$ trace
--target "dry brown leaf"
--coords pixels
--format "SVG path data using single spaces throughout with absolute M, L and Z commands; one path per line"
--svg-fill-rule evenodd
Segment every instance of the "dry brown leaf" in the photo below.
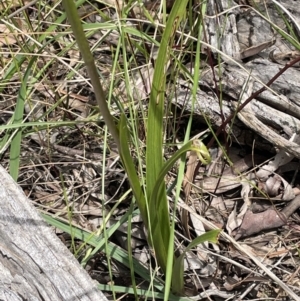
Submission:
M 132 96 L 134 100 L 142 100 L 147 98 L 150 93 L 151 89 L 154 70 L 151 64 L 137 70 L 129 71 L 130 81 L 130 86 L 126 85 L 126 81 L 123 81 L 119 87 L 118 88 L 118 93 L 121 93 L 121 95 L 127 95 L 127 89 L 131 90 L 129 92 Z
M 259 192 L 261 192 L 267 195 L 271 198 L 275 198 L 281 201 L 289 201 L 293 199 L 294 199 L 295 195 L 294 189 L 292 187 L 284 178 L 277 174 L 273 174 L 273 175 L 269 177 L 266 181 L 267 182 L 259 182 L 258 187 L 259 188 Z
M 242 224 L 244 216 L 248 208 L 248 206 L 244 203 L 239 213 L 237 213 L 237 204 L 235 204 L 234 211 L 233 209 L 229 216 L 227 221 L 226 228 L 228 232 L 229 235 Z
M 17 43 L 17 41 L 10 29 L 4 24 L 0 24 L 0 47 L 6 45 L 13 45 Z
M 183 187 L 185 195 L 185 202 L 188 203 L 189 195 L 190 197 L 191 188 L 193 181 L 195 170 L 197 166 L 198 162 L 198 158 L 196 152 L 192 151 L 191 151 L 188 156 L 189 156 L 185 175 L 183 182 Z M 189 239 L 190 238 L 189 225 L 188 226 L 189 221 L 188 217 L 188 213 L 186 210 L 182 210 L 181 215 L 181 221 L 187 235 Z
M 284 150 L 280 150 L 276 155 L 274 159 L 263 166 L 257 171 L 256 175 L 260 180 L 265 181 L 267 180 L 269 176 L 281 166 L 282 166 L 293 160 L 294 156 Z M 294 142 L 298 144 L 300 142 L 300 138 L 299 135 L 294 134 L 290 139 L 289 141 Z
M 288 205 L 283 208 L 280 212 L 272 207 L 265 211 L 255 214 L 249 210 L 246 213 L 243 219 L 242 223 L 238 229 L 232 232 L 232 234 L 236 240 L 240 238 L 247 237 L 254 234 L 259 233 L 262 231 L 267 231 L 271 229 L 275 229 L 284 225 L 287 223 L 288 219 L 300 206 L 300 196 L 296 196 L 292 201 L 288 203 Z
M 244 59 L 257 54 L 264 50 L 264 49 L 268 48 L 274 44 L 276 40 L 274 39 L 271 40 L 257 45 L 248 48 L 240 52 L 240 58 L 243 59 Z
M 60 197 L 60 195 L 59 194 L 55 194 L 49 193 L 45 191 L 36 191 L 34 194 L 37 199 L 41 201 L 41 200 L 45 200 L 41 202 L 45 205 L 53 203 L 57 201 Z

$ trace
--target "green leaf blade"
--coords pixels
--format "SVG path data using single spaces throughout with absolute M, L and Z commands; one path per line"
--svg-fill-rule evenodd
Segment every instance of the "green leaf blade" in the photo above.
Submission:
M 177 294 L 182 295 L 184 294 L 184 277 L 183 279 L 184 271 L 184 261 L 185 253 L 189 251 L 193 248 L 198 247 L 196 246 L 205 242 L 217 243 L 218 241 L 218 237 L 221 230 L 211 230 L 196 238 L 190 243 L 182 254 L 175 260 L 173 268 L 172 279 L 172 286 L 173 292 Z

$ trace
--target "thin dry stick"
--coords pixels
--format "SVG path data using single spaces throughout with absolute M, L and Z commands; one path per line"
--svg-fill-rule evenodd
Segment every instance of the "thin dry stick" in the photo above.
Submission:
M 20 8 L 15 11 L 11 14 L 7 16 L 7 19 L 9 19 L 15 16 L 26 9 L 33 5 L 37 2 L 38 2 L 38 0 L 34 0 L 26 4 Z

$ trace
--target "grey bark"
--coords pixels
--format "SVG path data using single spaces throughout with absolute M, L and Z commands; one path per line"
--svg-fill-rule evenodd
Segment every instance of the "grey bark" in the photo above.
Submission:
M 249 96 L 257 91 L 282 69 L 284 65 L 296 57 L 300 56 L 300 52 L 295 50 L 294 46 L 282 38 L 278 33 L 278 28 L 288 32 L 280 11 L 299 34 L 300 9 L 297 5 L 292 6 L 289 1 L 280 1 L 282 7 L 276 7 L 273 1 L 249 1 L 252 6 L 237 6 L 238 2 L 221 0 L 215 1 L 208 1 L 207 12 L 204 23 L 207 40 L 214 58 L 221 54 L 222 62 L 214 68 L 215 79 L 209 63 L 203 68 L 196 98 L 196 113 L 210 121 L 213 127 L 218 128 L 222 123 L 220 106 L 226 119 L 235 112 L 240 103 L 246 99 L 245 95 L 246 91 Z M 292 134 L 300 134 L 300 111 L 299 107 L 300 91 L 300 74 L 299 65 L 288 69 L 266 90 L 250 103 L 235 117 L 234 122 L 227 127 L 228 132 L 237 143 L 252 145 L 254 136 L 248 129 L 265 139 L 256 139 L 256 147 L 269 150 L 274 146 L 285 150 L 300 158 L 300 148 L 298 144 L 288 141 Z M 182 105 L 185 109 L 189 110 L 191 101 L 191 84 L 180 80 L 178 84 L 177 96 L 173 103 Z M 222 94 L 222 105 L 218 101 L 217 92 Z M 207 53 L 208 46 L 203 47 L 203 53 Z M 252 87 L 250 92 L 249 88 L 250 83 Z M 271 26 L 272 22 L 277 27 Z
M 0 166 L 0 205 L 1 209 L 0 220 L 0 300 L 33 300 L 54 301 L 69 300 L 103 301 L 107 300 L 100 290 L 97 289 L 96 284 L 54 233 L 50 227 L 46 224 L 19 187 L 13 180 L 3 167 Z

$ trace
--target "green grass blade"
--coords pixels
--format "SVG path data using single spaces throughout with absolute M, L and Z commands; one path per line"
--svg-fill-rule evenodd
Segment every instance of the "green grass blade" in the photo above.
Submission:
M 47 223 L 53 226 L 58 228 L 67 233 L 72 234 L 76 238 L 83 241 L 92 246 L 96 247 L 99 251 L 103 250 L 105 243 L 103 235 L 97 236 L 83 230 L 79 229 L 74 226 L 73 229 L 70 229 L 70 225 L 61 221 L 57 220 L 46 214 L 41 214 Z M 134 269 L 135 273 L 140 276 L 144 279 L 149 282 L 153 282 L 155 288 L 159 291 L 163 291 L 164 289 L 163 283 L 158 279 L 152 279 L 147 268 L 142 265 L 138 260 L 133 257 L 132 262 Z M 124 265 L 129 268 L 130 266 L 128 253 L 119 247 L 112 243 L 108 241 L 107 246 L 109 254 L 108 255 Z M 115 231 L 119 226 L 120 225 L 114 225 L 106 231 L 108 236 L 112 235 Z M 122 223 L 125 221 L 125 217 L 122 217 Z M 137 211 L 133 212 L 133 216 L 137 214 Z
M 147 130 L 147 145 L 146 164 L 151 167 L 147 173 L 147 195 L 151 194 L 157 178 L 163 164 L 162 146 L 163 136 L 164 98 L 166 75 L 166 69 L 168 62 L 172 45 L 172 42 L 174 38 L 175 32 L 185 12 L 185 10 L 188 0 L 176 0 L 169 17 L 166 27 L 164 31 L 159 49 L 158 56 L 155 66 L 153 78 L 153 82 L 150 97 Z
M 26 89 L 28 78 L 32 70 L 33 63 L 36 61 L 36 57 L 33 57 L 30 61 L 24 75 L 17 99 L 15 111 L 13 117 L 13 123 L 18 124 L 22 123 L 24 111 L 24 108 L 27 96 L 27 89 Z M 13 138 L 11 143 L 10 152 L 10 167 L 9 165 L 10 174 L 16 182 L 18 177 L 19 172 L 20 160 L 21 142 L 22 138 L 22 130 L 23 129 L 19 128 L 16 134 Z
M 144 223 L 147 228 L 148 222 L 148 216 L 147 211 L 146 200 L 142 190 L 140 182 L 137 174 L 135 168 L 130 152 L 128 145 L 128 133 L 126 121 L 126 118 L 124 114 L 122 114 L 120 120 L 119 126 L 120 148 L 120 155 L 125 169 L 127 173 L 130 184 L 135 197 L 142 216 Z
M 90 49 L 89 44 L 82 27 L 81 21 L 78 14 L 77 9 L 73 1 L 74 0 L 62 0 L 62 3 L 71 26 L 74 35 L 82 56 L 88 72 L 94 91 L 95 95 L 98 105 L 109 131 L 114 139 L 114 140 L 119 150 L 120 148 L 120 144 L 118 132 L 114 119 L 110 113 L 103 87 L 99 80 L 98 71 L 95 64 L 93 55 Z
M 169 224 L 165 223 L 165 219 L 167 215 L 167 222 L 169 217 L 169 212 L 164 214 L 162 210 L 168 210 L 168 205 L 166 200 L 165 204 L 162 200 L 162 197 L 166 197 L 165 185 L 164 180 L 166 174 L 173 166 L 178 159 L 192 147 L 192 143 L 191 141 L 181 148 L 164 164 L 158 176 L 152 193 L 150 197 L 150 210 L 149 215 L 151 219 L 151 227 L 153 243 L 157 260 L 160 263 L 165 263 L 165 266 L 162 268 L 166 268 L 167 260 L 168 249 L 168 245 L 169 241 L 164 241 L 165 237 L 170 237 L 170 232 L 166 233 L 165 228 L 169 231 Z
M 175 260 L 173 269 L 172 280 L 172 288 L 174 293 L 182 295 L 184 292 L 184 280 L 183 276 L 184 272 L 184 259 L 185 253 L 196 247 L 198 245 L 205 242 L 217 243 L 218 241 L 218 236 L 221 230 L 212 230 L 196 238 L 190 243 L 182 254 Z
M 140 296 L 140 300 L 157 300 L 162 299 L 164 298 L 164 294 L 159 292 L 149 292 L 149 290 L 138 288 L 136 293 Z M 133 288 L 129 287 L 120 286 L 114 285 L 114 291 L 119 293 L 130 294 L 134 294 L 134 292 Z M 194 299 L 186 297 L 181 297 L 170 294 L 168 301 L 193 301 Z M 106 284 L 98 284 L 98 288 L 102 291 L 106 291 L 111 292 L 111 286 Z
M 157 180 L 163 166 L 163 136 L 164 128 L 163 124 L 164 112 L 164 99 L 166 76 L 167 69 L 173 42 L 176 31 L 185 13 L 186 7 L 188 0 L 176 0 L 170 14 L 164 31 L 159 49 L 158 56 L 155 66 L 149 106 L 147 129 L 146 172 L 146 181 L 147 197 L 150 197 L 154 189 Z M 163 184 L 159 190 L 155 202 L 160 202 L 160 209 L 156 211 L 156 204 L 150 202 L 149 205 L 150 214 L 149 215 L 150 221 L 149 221 L 154 249 L 159 266 L 166 272 L 167 257 L 170 232 L 170 227 L 168 206 L 165 187 Z
M 6 87 L 6 83 L 9 83 L 10 80 L 15 73 L 16 75 L 17 70 L 19 70 L 21 66 L 26 59 L 26 57 L 22 55 L 16 55 L 14 58 L 13 63 L 8 67 L 3 76 L 3 79 L 0 86 L 0 92 L 1 94 Z
M 136 280 L 135 279 L 135 274 L 133 262 L 133 256 L 131 240 L 132 226 L 132 214 L 134 207 L 134 202 L 131 202 L 130 209 L 129 207 L 128 214 L 128 218 L 127 237 L 127 246 L 129 266 L 130 267 L 131 283 L 134 291 L 135 299 L 135 300 L 139 300 L 138 297 Z
M 201 16 L 205 14 L 207 2 L 203 2 L 200 8 L 202 12 L 199 16 L 196 28 L 198 29 L 198 39 L 196 48 L 195 59 L 194 61 L 195 65 L 193 76 L 190 77 L 193 82 L 191 110 L 185 134 L 184 143 L 187 143 L 190 138 L 192 124 L 194 113 L 194 109 L 196 101 L 196 96 L 198 88 L 199 79 L 200 73 L 200 56 L 201 48 L 202 24 L 202 20 Z M 167 273 L 165 283 L 166 288 L 165 293 L 165 301 L 167 301 L 169 296 L 168 297 L 167 293 L 172 285 L 173 265 L 174 256 L 174 252 L 172 252 L 172 246 L 174 245 L 175 235 L 175 226 L 176 212 L 174 209 L 173 216 L 171 227 L 171 233 L 169 243 L 169 249 L 167 267 Z M 182 156 L 178 172 L 176 189 L 174 203 L 174 207 L 177 208 L 177 204 L 180 197 L 181 189 L 184 178 L 185 162 L 185 156 Z M 192 7 L 189 7 L 190 11 L 189 15 L 192 15 L 191 12 Z M 190 19 L 190 24 L 192 25 L 194 21 Z M 182 279 L 184 275 L 177 275 Z M 188 74 L 188 69 L 184 73 Z M 181 67 L 184 69 L 186 68 L 183 66 Z
M 109 231 L 106 230 L 106 225 L 111 217 L 113 212 L 115 212 L 115 211 L 120 204 L 128 195 L 131 191 L 132 190 L 130 190 L 125 193 L 122 196 L 115 204 L 111 209 L 109 213 L 105 217 L 99 229 L 98 228 L 95 234 L 99 239 L 98 240 L 98 245 L 93 249 L 89 250 L 85 257 L 81 260 L 81 264 L 82 266 L 86 266 L 87 262 L 96 255 L 103 246 L 105 246 L 105 242 L 108 241 L 109 237 L 124 223 L 129 220 L 129 211 L 122 216 L 122 218 L 109 228 Z M 76 251 L 75 255 L 80 252 L 87 242 L 86 240 L 85 243 L 80 246 Z M 138 210 L 132 212 L 131 215 L 133 217 L 139 214 Z M 92 238 L 94 234 L 93 235 L 92 233 L 90 238 Z
M 38 122 L 31 122 L 21 123 L 17 123 L 6 125 L 0 125 L 0 130 L 15 129 L 24 128 L 37 127 L 41 129 L 46 129 L 50 127 L 54 128 L 57 127 L 68 126 L 78 124 L 87 123 L 93 121 L 91 120 L 87 120 L 81 119 L 83 120 L 65 121 L 56 121 L 42 122 L 44 123 Z
M 164 186 L 164 178 L 167 173 L 173 166 L 180 157 L 192 148 L 192 141 L 190 141 L 174 153 L 170 159 L 164 164 L 158 176 L 152 193 L 149 201 L 156 205 L 152 207 L 154 208 L 154 210 L 158 211 L 162 205 L 158 200 L 159 190 L 161 190 L 161 187 Z

